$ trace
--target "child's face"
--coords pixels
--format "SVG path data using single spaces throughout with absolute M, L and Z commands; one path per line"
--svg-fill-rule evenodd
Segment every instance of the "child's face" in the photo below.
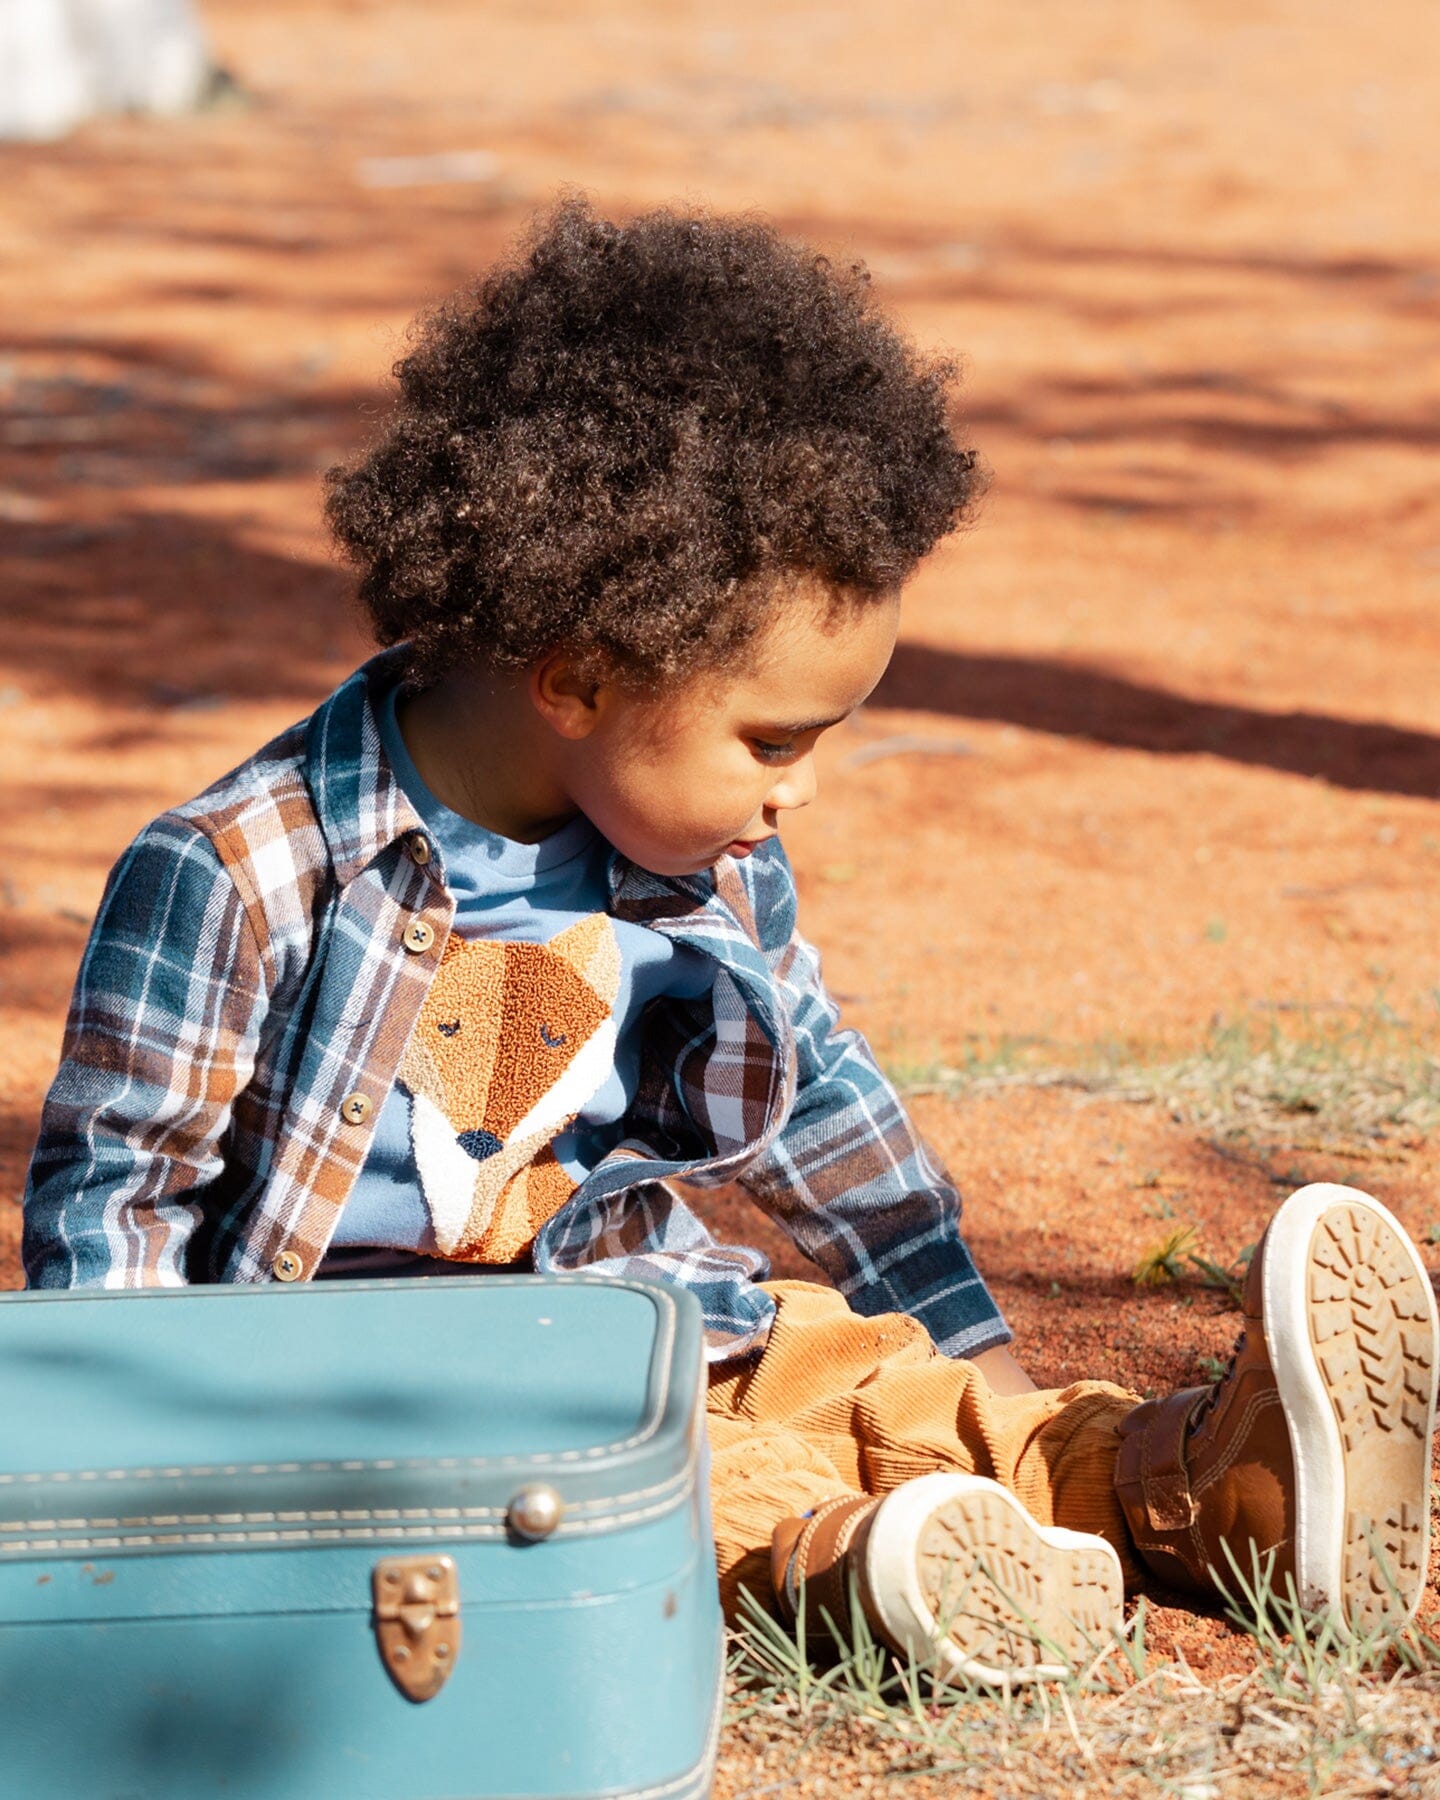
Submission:
M 899 599 L 866 602 L 832 613 L 801 592 L 758 636 L 740 668 L 699 674 L 670 695 L 642 697 L 605 684 L 595 693 L 593 725 L 566 749 L 564 778 L 569 797 L 607 839 L 634 862 L 660 875 L 688 874 L 710 867 L 723 854 L 743 856 L 777 833 L 781 813 L 809 804 L 816 792 L 813 750 L 823 732 L 849 715 L 869 696 L 889 662 L 898 629 Z

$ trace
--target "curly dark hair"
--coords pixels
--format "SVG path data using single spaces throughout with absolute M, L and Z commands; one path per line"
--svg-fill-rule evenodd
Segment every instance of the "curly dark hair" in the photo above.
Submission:
M 975 452 L 956 443 L 946 420 L 953 365 L 921 356 L 872 306 L 864 267 L 841 270 L 754 220 L 654 212 L 617 227 L 571 197 L 542 220 L 514 257 L 416 323 L 412 350 L 395 367 L 399 399 L 378 441 L 358 461 L 327 473 L 327 516 L 338 543 L 361 571 L 360 596 L 381 644 L 410 640 L 410 679 L 422 682 L 469 658 L 502 668 L 522 668 L 561 643 L 644 685 L 728 661 L 762 621 L 787 576 L 814 580 L 839 603 L 893 593 L 937 540 L 956 526 L 982 486 Z

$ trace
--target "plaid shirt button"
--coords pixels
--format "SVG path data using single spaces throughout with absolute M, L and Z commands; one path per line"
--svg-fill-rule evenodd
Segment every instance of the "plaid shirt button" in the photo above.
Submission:
M 407 926 L 402 936 L 402 941 L 406 950 L 414 954 L 419 954 L 428 950 L 434 942 L 435 934 L 433 927 L 422 919 L 413 919 Z
M 353 1092 L 342 1101 L 339 1109 L 342 1117 L 348 1124 L 359 1125 L 365 1122 L 371 1111 L 371 1102 L 368 1096 L 360 1092 Z
M 407 854 L 417 866 L 423 867 L 429 864 L 432 854 L 430 843 L 424 833 L 415 832 L 406 841 Z
M 272 1272 L 279 1281 L 288 1283 L 300 1279 L 304 1272 L 304 1261 L 298 1254 L 290 1250 L 285 1250 L 276 1255 L 272 1262 Z

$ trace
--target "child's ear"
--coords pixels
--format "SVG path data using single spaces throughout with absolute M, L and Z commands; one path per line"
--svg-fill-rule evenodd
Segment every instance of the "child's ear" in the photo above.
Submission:
M 562 737 L 578 741 L 588 736 L 598 722 L 601 685 L 591 672 L 582 671 L 564 649 L 556 649 L 531 667 L 528 678 L 528 692 L 538 713 Z

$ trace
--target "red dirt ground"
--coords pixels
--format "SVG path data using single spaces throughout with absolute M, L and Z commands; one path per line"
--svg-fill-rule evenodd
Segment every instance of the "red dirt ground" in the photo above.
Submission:
M 981 523 L 913 584 L 901 650 L 874 704 L 822 749 L 822 801 L 788 831 L 809 929 L 848 1014 L 892 1061 L 919 1066 L 1001 1037 L 1196 1048 L 1213 1020 L 1386 1004 L 1426 1034 L 1440 1007 L 1440 757 L 1435 196 L 1438 15 L 1429 0 L 1358 10 L 1337 0 L 1092 0 L 800 4 L 413 0 L 211 0 L 205 16 L 248 101 L 174 124 L 103 123 L 60 146 L 0 148 L 0 544 L 5 630 L 0 705 L 0 1280 L 17 1283 L 18 1194 L 76 963 L 108 864 L 145 818 L 198 788 L 317 700 L 365 653 L 318 525 L 318 472 L 362 438 L 409 315 L 481 267 L 563 182 L 622 212 L 669 199 L 759 210 L 838 257 L 866 259 L 882 296 L 920 337 L 964 354 L 967 422 L 996 475 Z M 1174 1213 L 1225 1256 L 1254 1240 L 1279 1190 L 1262 1158 L 1238 1163 L 1160 1110 L 1043 1091 L 916 1103 L 968 1195 L 968 1233 L 1042 1382 L 1099 1372 L 1150 1389 L 1196 1378 L 1197 1358 L 1227 1350 L 1233 1317 L 1195 1293 L 1136 1294 L 1126 1271 Z M 1363 1163 L 1297 1150 L 1282 1163 L 1297 1176 L 1360 1175 L 1422 1235 L 1440 1221 L 1435 1150 L 1412 1138 Z M 373 159 L 489 151 L 495 172 L 475 181 L 379 186 Z M 1219 1625 L 1165 1609 L 1156 1639 L 1216 1667 L 1236 1652 Z M 865 760 L 856 753 L 908 733 L 926 745 Z

